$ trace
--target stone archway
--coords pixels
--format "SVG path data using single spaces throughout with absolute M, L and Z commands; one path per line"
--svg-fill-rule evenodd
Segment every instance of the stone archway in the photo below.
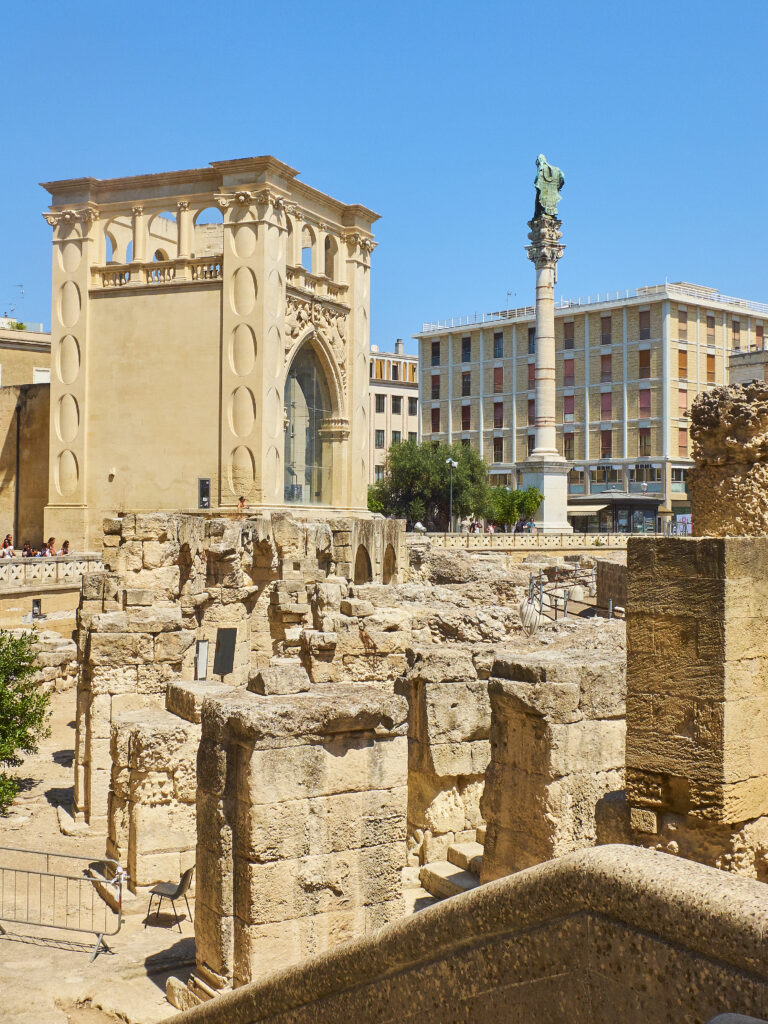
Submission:
M 367 583 L 372 581 L 372 567 L 370 557 L 366 548 L 363 544 L 360 544 L 357 550 L 354 567 L 354 584 L 360 584 Z
M 384 584 L 389 584 L 393 582 L 397 572 L 397 564 L 395 550 L 393 544 L 388 544 L 386 547 L 383 560 L 382 575 L 382 580 Z

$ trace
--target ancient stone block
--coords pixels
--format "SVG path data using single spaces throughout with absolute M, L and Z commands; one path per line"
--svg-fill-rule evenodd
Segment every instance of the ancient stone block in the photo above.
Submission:
M 310 689 L 309 678 L 305 669 L 301 663 L 293 659 L 282 658 L 276 659 L 268 666 L 260 671 L 253 680 L 249 681 L 248 688 L 251 692 L 263 695 L 286 694 L 304 692 Z

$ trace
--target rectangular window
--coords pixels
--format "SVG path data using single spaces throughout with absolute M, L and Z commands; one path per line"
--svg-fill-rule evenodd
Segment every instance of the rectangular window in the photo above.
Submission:
M 471 395 L 471 372 L 463 372 L 461 379 L 461 395 L 465 397 Z
M 439 341 L 433 341 L 431 344 L 431 366 L 441 366 L 441 358 L 440 351 L 441 345 Z
M 440 375 L 433 375 L 431 382 L 431 398 L 435 400 L 440 398 Z
M 533 399 L 529 399 L 527 405 L 527 421 L 529 425 L 535 425 L 536 421 L 535 400 Z
M 638 429 L 638 457 L 651 457 L 651 427 L 643 427 Z
M 639 313 L 639 340 L 649 340 L 651 337 L 651 315 L 650 310 L 641 310 Z
M 391 403 L 392 401 L 392 415 L 397 416 L 402 415 L 402 396 L 392 396 Z
M 417 441 L 417 432 L 409 432 L 408 435 L 408 441 L 412 443 L 418 442 Z
M 529 456 L 532 454 L 535 448 L 535 436 L 532 434 L 527 436 L 527 452 Z
M 612 342 L 612 317 L 609 315 L 601 317 L 601 344 L 606 345 L 610 345 Z
M 602 383 L 611 382 L 612 378 L 612 358 L 611 354 L 604 354 L 600 356 L 601 376 L 600 378 Z
M 678 378 L 681 380 L 687 380 L 688 374 L 688 354 L 686 349 L 678 349 Z
M 493 459 L 494 463 L 499 463 L 503 462 L 503 438 L 499 437 L 493 437 Z
M 381 430 L 377 429 L 375 432 L 375 447 L 378 449 L 383 449 L 385 442 L 385 433 L 383 429 Z
M 649 379 L 651 375 L 651 354 L 650 350 L 642 350 L 638 351 L 639 369 L 638 375 L 640 379 Z
M 534 387 L 535 383 L 535 363 L 532 362 L 528 364 L 528 382 L 529 388 Z
M 385 411 L 386 396 L 383 394 L 376 394 L 375 399 L 375 409 L 376 413 L 384 413 Z
M 687 340 L 688 334 L 688 315 L 686 310 L 678 309 L 678 340 Z
M 733 349 L 740 349 L 740 321 L 733 319 L 732 322 L 732 329 Z
M 638 406 L 640 418 L 650 418 L 651 414 L 651 392 L 650 388 L 644 388 L 638 391 L 638 395 L 639 404 Z
M 755 347 L 759 350 L 763 350 L 764 346 L 764 330 L 763 325 L 759 324 L 755 328 Z
M 679 416 L 684 417 L 688 415 L 688 392 L 687 388 L 678 389 L 678 412 Z
M 715 360 L 715 355 L 708 353 L 706 357 L 706 378 L 708 383 L 714 383 L 716 379 Z
M 678 435 L 678 455 L 687 457 L 688 453 L 688 432 L 687 428 L 679 428 Z
M 471 428 L 471 408 L 468 404 L 461 407 L 461 429 L 466 431 Z
M 528 354 L 531 355 L 535 354 L 535 327 L 528 327 Z
M 563 455 L 566 460 L 573 460 L 574 456 L 574 433 L 563 433 Z
M 398 381 L 400 378 L 400 364 L 397 362 L 393 362 L 391 365 L 391 379 L 394 381 Z
M 601 420 L 612 420 L 612 392 L 603 392 L 600 397 L 601 401 Z
M 392 431 L 392 444 L 399 444 L 401 441 L 401 431 Z
M 495 332 L 493 340 L 493 355 L 494 359 L 502 359 L 504 354 L 503 334 L 502 332 Z
M 409 397 L 408 402 L 408 416 L 416 416 L 418 413 L 418 399 L 415 397 Z
M 600 443 L 601 459 L 607 459 L 612 458 L 612 430 L 601 430 L 600 435 Z
M 715 344 L 715 316 L 712 314 L 707 314 L 706 321 L 707 343 L 713 345 Z
M 471 337 L 463 337 L 461 341 L 461 362 L 471 362 Z
M 564 349 L 574 349 L 574 333 L 575 325 L 573 321 L 564 322 L 563 328 L 564 330 Z
M 384 466 L 378 465 L 374 467 L 375 481 L 378 482 L 384 479 Z
M 441 429 L 440 422 L 440 408 L 433 408 L 431 411 L 431 431 L 434 433 L 439 433 Z
M 574 382 L 574 359 L 571 358 L 563 360 L 563 382 L 565 387 L 573 386 Z
M 565 395 L 563 399 L 563 418 L 564 422 L 574 422 L 575 397 L 572 395 Z
M 504 422 L 504 418 L 503 411 L 504 407 L 502 402 L 494 402 L 494 429 L 498 429 L 503 428 Z
M 503 393 L 504 388 L 503 379 L 503 367 L 494 367 L 493 372 L 493 390 L 495 394 Z

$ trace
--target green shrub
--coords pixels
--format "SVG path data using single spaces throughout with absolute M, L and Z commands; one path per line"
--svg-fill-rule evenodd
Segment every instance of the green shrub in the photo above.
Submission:
M 4 768 L 18 768 L 23 760 L 21 755 L 36 752 L 39 739 L 49 735 L 49 695 L 42 692 L 33 677 L 37 669 L 34 647 L 35 635 L 27 632 L 17 637 L 0 629 L 0 765 Z M 18 780 L 6 771 L 0 771 L 0 814 L 6 814 L 20 787 Z

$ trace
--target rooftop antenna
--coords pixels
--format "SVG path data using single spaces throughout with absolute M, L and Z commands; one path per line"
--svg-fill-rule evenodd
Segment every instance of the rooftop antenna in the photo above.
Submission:
M 506 294 L 507 305 L 507 309 L 510 309 L 510 297 L 516 297 L 516 292 L 514 291 L 508 290 Z

